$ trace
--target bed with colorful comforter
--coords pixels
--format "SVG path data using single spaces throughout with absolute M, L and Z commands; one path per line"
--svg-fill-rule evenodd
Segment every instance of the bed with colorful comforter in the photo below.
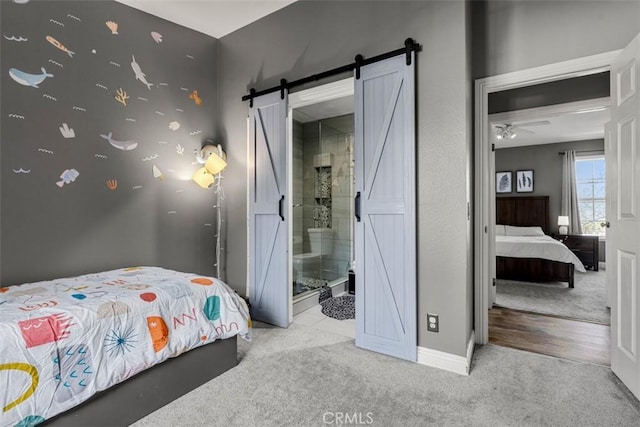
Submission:
M 97 393 L 123 381 L 169 358 L 214 341 L 238 335 L 250 340 L 250 321 L 247 307 L 243 299 L 224 283 L 217 279 L 153 267 L 134 267 L 76 277 L 0 288 L 0 426 L 32 425 L 50 418 L 79 404 Z

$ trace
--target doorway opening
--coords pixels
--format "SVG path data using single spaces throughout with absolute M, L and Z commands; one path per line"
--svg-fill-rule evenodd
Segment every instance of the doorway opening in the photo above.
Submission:
M 349 289 L 349 279 L 353 274 L 354 248 L 354 214 L 353 210 L 354 186 L 354 111 L 353 78 L 343 80 L 289 95 L 291 209 L 290 274 L 291 280 L 292 316 L 299 316 L 296 320 L 303 323 L 322 322 L 330 324 L 335 331 L 337 324 L 331 320 L 345 320 L 343 333 L 355 338 L 355 289 Z
M 483 79 L 476 82 L 476 140 L 479 142 L 475 157 L 476 175 L 476 203 L 475 212 L 477 220 L 475 230 L 475 328 L 476 343 L 484 344 L 489 342 L 489 309 L 493 302 L 495 293 L 494 282 L 496 275 L 496 204 L 496 172 L 501 172 L 496 169 L 495 153 L 492 149 L 495 143 L 492 137 L 496 128 L 490 125 L 489 114 L 489 94 L 545 83 L 586 76 L 609 71 L 612 62 L 619 52 L 616 51 L 589 57 Z M 557 217 L 552 222 L 553 232 L 557 233 Z M 513 171 L 515 184 L 517 170 Z

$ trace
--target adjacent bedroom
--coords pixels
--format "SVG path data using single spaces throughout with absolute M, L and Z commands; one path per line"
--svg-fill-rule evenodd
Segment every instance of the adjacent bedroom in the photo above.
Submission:
M 489 102 L 492 137 L 495 148 L 495 279 L 492 295 L 493 307 L 490 311 L 490 339 L 494 343 L 570 359 L 609 365 L 609 350 L 610 304 L 607 297 L 605 244 L 607 227 L 606 212 L 605 125 L 609 118 L 609 72 L 495 93 Z

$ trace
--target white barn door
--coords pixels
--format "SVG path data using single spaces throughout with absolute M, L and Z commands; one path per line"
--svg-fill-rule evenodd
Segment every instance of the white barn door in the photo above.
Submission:
M 250 113 L 249 168 L 249 292 L 252 319 L 287 328 L 289 324 L 289 287 L 287 275 L 287 226 L 286 191 L 287 186 L 286 165 L 286 96 L 281 100 L 280 91 L 254 98 Z
M 611 116 L 610 129 L 611 135 L 606 154 L 606 167 L 608 175 L 615 180 L 615 185 L 607 185 L 607 196 L 610 200 L 611 212 L 607 212 L 610 227 L 607 231 L 607 278 L 613 281 L 613 299 L 611 309 L 611 366 L 613 371 L 632 392 L 636 397 L 640 398 L 640 357 L 639 353 L 640 329 L 638 310 L 640 303 L 640 295 L 638 291 L 640 267 L 640 94 L 638 93 L 640 81 L 640 34 L 623 51 L 613 63 L 611 69 Z
M 411 65 L 406 65 L 406 57 L 402 55 L 361 67 L 361 77 L 355 81 L 355 157 L 356 225 L 355 229 L 356 289 L 356 346 L 405 359 L 415 361 L 417 356 L 416 283 L 415 130 L 414 58 L 412 53 Z

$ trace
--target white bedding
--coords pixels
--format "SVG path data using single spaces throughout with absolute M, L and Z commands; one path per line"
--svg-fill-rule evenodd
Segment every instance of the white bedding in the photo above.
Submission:
M 508 236 L 496 235 L 496 256 L 520 258 L 537 258 L 563 262 L 568 263 L 573 263 L 577 272 L 586 272 L 585 268 L 575 254 L 559 241 L 547 235 L 541 236 Z
M 250 339 L 250 321 L 246 303 L 221 280 L 154 267 L 133 267 L 76 277 L 0 288 L 0 426 L 28 426 L 37 424 L 84 401 L 97 392 L 108 388 L 156 364 L 196 347 L 237 335 Z

